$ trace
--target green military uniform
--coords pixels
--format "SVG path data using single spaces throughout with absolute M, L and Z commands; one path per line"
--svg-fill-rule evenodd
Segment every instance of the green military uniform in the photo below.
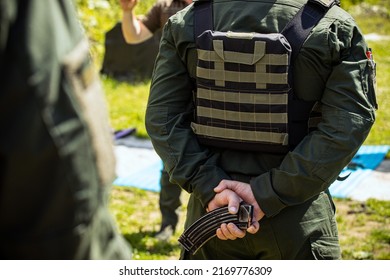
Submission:
M 162 218 L 160 231 L 158 235 L 161 239 L 165 239 L 169 238 L 170 234 L 169 230 L 175 231 L 178 221 L 178 215 L 177 210 L 181 205 L 180 194 L 181 196 L 181 189 L 178 185 L 174 184 L 169 181 L 169 176 L 164 167 L 162 168 L 160 182 L 161 188 L 159 198 L 159 205 Z M 168 20 L 168 18 L 184 8 L 188 5 L 184 0 L 158 0 L 153 6 L 147 14 L 143 17 L 141 19 L 144 25 L 153 33 L 159 32 L 160 34 L 163 27 Z M 168 232 L 164 233 L 164 229 L 168 230 Z M 170 227 L 170 229 L 165 227 Z
M 352 158 L 367 136 L 375 118 L 375 95 L 373 81 L 373 71 L 366 56 L 367 46 L 361 33 L 351 16 L 337 6 L 332 7 L 307 38 L 294 64 L 294 91 L 300 99 L 319 102 L 322 109 L 322 119 L 317 128 L 305 137 L 294 150 L 283 155 L 259 152 L 247 152 L 200 145 L 190 126 L 194 116 L 193 91 L 195 86 L 197 53 L 194 37 L 194 18 L 193 7 L 189 6 L 171 18 L 165 27 L 154 72 L 146 116 L 146 125 L 156 150 L 163 160 L 173 182 L 178 184 L 191 193 L 186 222 L 186 228 L 204 214 L 207 204 L 214 196 L 213 188 L 223 179 L 231 179 L 249 183 L 260 207 L 266 215 L 260 222 L 260 230 L 254 235 L 246 234 L 246 238 L 226 241 L 213 238 L 194 256 L 183 253 L 181 258 L 210 259 L 340 259 L 340 250 L 332 200 L 327 190 L 343 168 Z M 213 4 L 214 10 L 214 29 L 219 31 L 252 32 L 265 33 L 280 32 L 306 1 L 276 0 L 241 1 L 237 0 L 215 0 Z
M 32 0 L 28 1 L 0 0 L 0 128 L 2 136 L 0 142 L 0 258 L 13 259 L 130 259 L 131 249 L 118 233 L 107 207 L 108 189 L 113 178 L 114 162 L 106 108 L 98 78 L 93 69 L 86 39 L 82 32 L 71 1 Z

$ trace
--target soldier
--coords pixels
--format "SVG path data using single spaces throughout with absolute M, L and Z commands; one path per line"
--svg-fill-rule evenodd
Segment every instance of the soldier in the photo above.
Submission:
M 123 11 L 122 22 L 122 29 L 124 37 L 127 43 L 132 44 L 137 44 L 145 41 L 152 37 L 156 33 L 160 32 L 168 18 L 184 8 L 193 1 L 191 0 L 158 0 L 149 11 L 146 16 L 138 19 L 134 12 L 134 9 L 137 4 L 138 0 L 120 0 L 121 7 Z M 159 198 L 159 205 L 162 218 L 161 226 L 155 237 L 160 240 L 165 241 L 169 239 L 175 231 L 178 221 L 178 216 L 177 211 L 181 204 L 180 196 L 181 194 L 181 188 L 175 184 L 170 183 L 168 174 L 165 169 L 165 167 L 162 168 L 160 182 L 161 188 Z
M 156 151 L 163 160 L 171 180 L 191 194 L 188 205 L 186 228 L 208 211 L 228 205 L 231 213 L 236 213 L 241 200 L 253 205 L 255 222 L 245 232 L 232 224 L 222 224 L 216 232 L 217 238 L 210 239 L 193 257 L 183 250 L 181 259 L 337 259 L 341 257 L 335 215 L 335 209 L 328 187 L 338 176 L 343 167 L 347 165 L 366 138 L 375 119 L 374 65 L 364 38 L 352 17 L 338 6 L 332 6 L 308 36 L 293 63 L 293 90 L 298 100 L 315 103 L 322 115 L 316 127 L 306 132 L 300 141 L 286 150 L 282 149 L 289 138 L 275 130 L 264 134 L 280 144 L 280 148 L 258 150 L 258 145 L 268 141 L 261 138 L 251 144 L 244 134 L 239 140 L 236 131 L 244 132 L 245 128 L 234 128 L 240 117 L 246 120 L 248 126 L 268 121 L 261 119 L 271 115 L 247 111 L 242 113 L 237 109 L 244 103 L 257 110 L 270 107 L 288 99 L 278 100 L 264 95 L 265 104 L 256 104 L 257 98 L 250 90 L 239 91 L 240 87 L 229 96 L 224 89 L 228 84 L 241 86 L 240 77 L 250 80 L 254 75 L 246 75 L 246 69 L 236 67 L 237 63 L 228 63 L 222 59 L 237 61 L 249 58 L 246 53 L 235 53 L 236 46 L 222 44 L 234 37 L 251 40 L 259 34 L 279 33 L 305 4 L 304 0 L 249 1 L 237 0 L 213 0 L 211 4 L 213 29 L 221 33 L 205 32 L 206 35 L 221 37 L 210 43 L 214 50 L 197 49 L 194 33 L 199 22 L 194 22 L 194 5 L 170 18 L 164 28 L 159 51 L 154 70 L 146 115 L 146 127 Z M 261 83 L 269 76 L 278 81 L 280 75 L 260 75 L 261 79 L 245 85 L 254 88 L 265 86 Z M 276 57 L 267 56 L 272 49 L 263 48 L 259 43 L 259 50 L 266 50 L 265 57 L 277 65 Z M 284 119 L 285 113 L 279 107 L 275 106 L 274 117 Z M 200 120 L 215 112 L 214 120 L 200 126 Z M 334 4 L 327 1 L 309 0 L 312 5 Z M 273 71 L 275 65 L 264 67 L 264 71 Z M 291 130 L 288 136 L 294 138 L 298 131 Z M 199 80 L 205 81 L 205 85 L 200 91 Z M 202 19 L 211 18 L 206 12 Z M 228 141 L 234 142 L 234 146 L 227 146 Z M 220 121 L 230 115 L 230 120 Z M 225 145 L 218 145 L 220 139 Z M 204 126 L 209 130 L 201 131 Z M 247 135 L 254 134 L 248 130 Z
M 114 160 L 107 113 L 98 77 L 94 71 L 86 40 L 70 0 L 32 0 L 28 1 L 0 0 L 0 128 L 2 132 L 0 143 L 0 258 L 5 259 L 131 259 L 131 248 L 118 232 L 107 206 L 107 200 L 114 173 Z

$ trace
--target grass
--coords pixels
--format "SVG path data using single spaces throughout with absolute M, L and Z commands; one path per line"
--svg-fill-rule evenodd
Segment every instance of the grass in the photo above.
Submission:
M 369 44 L 373 50 L 374 56 L 377 63 L 377 91 L 376 91 L 379 108 L 377 111 L 376 121 L 366 142 L 368 144 L 390 144 L 390 110 L 387 109 L 390 108 L 390 99 L 388 98 L 390 95 L 390 86 L 388 82 L 390 75 L 390 51 L 388 47 L 389 41 L 385 41 L 383 42 L 369 42 Z M 389 22 L 388 25 L 390 26 Z
M 337 208 L 337 219 L 339 230 L 340 242 L 342 250 L 342 255 L 343 259 L 390 259 L 390 201 L 383 201 L 370 199 L 365 202 L 360 202 L 347 199 L 336 199 L 335 201 Z
M 110 204 L 110 208 L 115 217 L 121 232 L 133 247 L 133 258 L 145 260 L 175 259 L 179 257 L 180 248 L 176 240 L 182 232 L 188 194 L 182 192 L 182 199 L 183 205 L 180 210 L 179 226 L 174 236 L 166 243 L 157 242 L 153 235 L 159 229 L 161 219 L 158 206 L 158 193 L 140 190 L 136 188 L 113 186 Z M 362 202 L 345 199 L 336 199 L 338 226 L 343 259 L 390 259 L 390 202 L 372 199 Z M 137 127 L 137 136 L 147 138 L 144 122 L 144 116 L 150 83 L 146 81 L 142 83 L 130 84 L 113 80 L 107 77 L 102 76 L 102 81 L 106 94 L 111 122 L 111 126 L 115 129 Z M 75 0 L 79 11 L 81 22 L 85 27 L 91 43 L 91 53 L 99 70 L 104 52 L 104 32 L 109 30 L 120 18 L 121 13 L 118 4 L 118 0 Z M 390 51 L 388 47 L 389 41 L 369 42 L 377 62 L 377 98 L 379 106 L 376 122 L 365 144 L 390 144 L 390 97 L 390 87 L 388 81 L 390 77 Z M 375 33 L 386 35 L 390 35 L 390 4 L 388 0 L 342 0 L 342 6 L 352 13 L 364 34 Z M 155 0 L 142 0 L 137 6 L 137 14 L 144 14 Z
M 180 251 L 180 247 L 177 241 L 180 232 L 183 227 L 184 215 L 186 208 L 185 204 L 180 210 L 180 223 L 174 237 L 168 242 L 160 242 L 152 236 L 159 230 L 161 219 L 158 206 L 158 193 L 140 190 L 136 188 L 120 187 L 114 187 L 112 191 L 110 207 L 112 212 L 116 218 L 119 227 L 123 235 L 133 247 L 133 259 L 145 260 L 178 259 Z M 183 201 L 185 201 L 187 194 L 183 194 Z
M 148 81 L 140 83 L 134 85 L 123 82 L 118 82 L 107 77 L 102 77 L 103 86 L 106 93 L 106 97 L 108 105 L 111 122 L 111 126 L 116 130 L 131 127 L 136 127 L 138 137 L 147 138 L 148 136 L 145 128 L 144 117 L 150 84 L 150 82 Z

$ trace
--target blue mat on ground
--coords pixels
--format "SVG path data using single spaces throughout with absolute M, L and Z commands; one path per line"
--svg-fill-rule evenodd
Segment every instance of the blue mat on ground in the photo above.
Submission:
M 161 160 L 153 149 L 133 147 L 128 147 L 120 145 L 115 146 L 116 165 L 116 173 L 117 177 L 113 183 L 114 185 L 121 186 L 131 186 L 150 191 L 159 192 L 160 190 L 160 180 L 162 167 L 163 165 Z
M 162 167 L 162 161 L 152 148 L 147 148 L 131 147 L 120 145 L 114 146 L 117 163 L 116 168 L 117 177 L 113 184 L 119 186 L 130 186 L 142 189 L 156 192 L 160 192 L 160 179 Z M 379 146 L 368 146 L 364 145 L 359 150 L 349 165 L 341 172 L 340 177 L 346 177 L 349 173 L 349 177 L 343 181 L 336 181 L 330 187 L 330 192 L 334 197 L 343 198 L 350 197 L 358 189 L 358 198 L 368 197 L 367 193 L 375 193 L 375 186 L 366 187 L 362 188 L 362 183 L 381 163 L 390 149 L 389 145 Z M 377 196 L 381 196 L 384 190 L 387 198 L 390 194 L 390 183 L 383 183 L 381 180 L 382 188 Z
M 354 157 L 349 165 L 340 173 L 340 177 L 349 176 L 343 181 L 336 181 L 331 185 L 329 189 L 332 196 L 340 198 L 345 198 L 349 197 L 354 190 L 359 187 L 364 180 L 371 175 L 374 170 L 379 166 L 384 159 L 390 148 L 390 146 L 386 145 L 382 145 L 378 146 L 363 145 L 358 151 Z M 366 187 L 366 192 L 370 192 L 371 188 L 375 189 L 375 185 L 370 188 Z M 390 181 L 389 183 L 389 194 L 390 192 Z

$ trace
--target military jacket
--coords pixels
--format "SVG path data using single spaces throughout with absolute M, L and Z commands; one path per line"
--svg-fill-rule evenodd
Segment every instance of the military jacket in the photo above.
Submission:
M 366 54 L 368 48 L 363 36 L 352 17 L 338 6 L 332 7 L 309 35 L 294 63 L 294 91 L 299 98 L 308 101 L 317 101 L 322 111 L 322 119 L 317 128 L 306 136 L 294 150 L 282 155 L 257 152 L 248 152 L 209 147 L 200 145 L 190 126 L 194 115 L 193 93 L 195 85 L 197 55 L 194 40 L 194 14 L 192 5 L 177 13 L 170 19 L 164 28 L 163 34 L 152 80 L 151 90 L 146 113 L 146 126 L 156 150 L 164 161 L 172 181 L 180 185 L 189 192 L 205 207 L 214 194 L 213 189 L 221 180 L 240 177 L 247 178 L 260 207 L 268 217 L 272 217 L 288 206 L 300 204 L 326 190 L 352 158 L 366 138 L 375 119 L 374 69 Z M 213 4 L 214 12 L 214 29 L 220 31 L 271 33 L 280 32 L 305 2 L 304 0 L 258 0 L 252 1 L 228 0 L 215 0 Z
M 71 1 L 34 0 L 26 1 L 0 0 L 0 7 L 0 159 L 0 258 L 17 259 L 114 259 L 131 258 L 131 249 L 118 232 L 107 207 L 108 193 L 114 174 L 114 160 L 108 116 L 100 84 L 89 53 L 88 44 Z

